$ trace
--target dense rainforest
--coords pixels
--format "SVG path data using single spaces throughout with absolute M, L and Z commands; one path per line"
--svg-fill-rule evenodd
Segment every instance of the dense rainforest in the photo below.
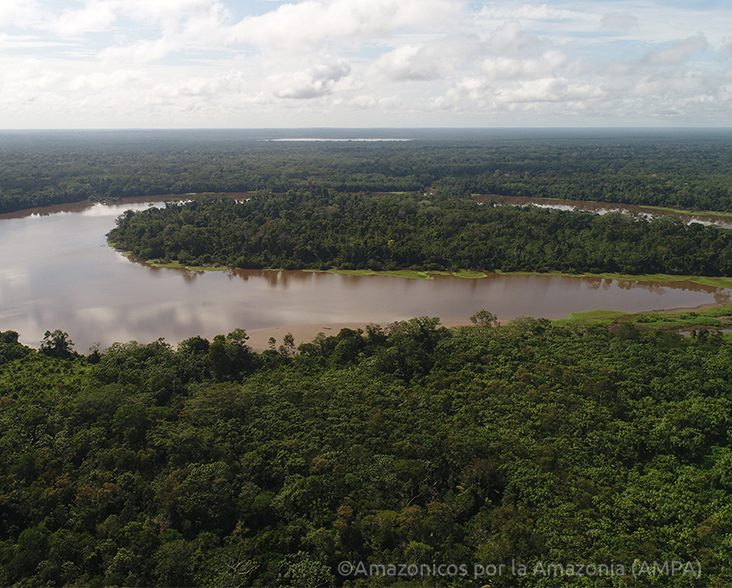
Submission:
M 640 131 L 597 129 L 593 130 L 393 131 L 313 131 L 315 135 L 342 138 L 392 136 L 400 141 L 279 142 L 275 138 L 308 136 L 307 131 L 129 131 L 0 133 L 0 213 L 58 203 L 175 193 L 270 191 L 330 189 L 342 192 L 418 191 L 430 185 L 443 194 L 463 196 L 473 193 L 576 199 L 732 212 L 732 137 L 728 132 L 647 130 Z
M 732 401 L 732 342 L 718 331 L 694 330 L 691 336 L 627 324 L 561 326 L 525 316 L 500 326 L 488 311 L 473 316 L 475 326 L 448 329 L 428 317 L 319 337 L 296 348 L 290 335 L 260 354 L 252 351 L 241 328 L 208 340 L 195 336 L 179 344 L 126 342 L 78 355 L 67 333 L 49 330 L 38 350 L 20 344 L 18 332 L 0 331 L 0 586 L 399 586 L 728 586 L 732 581 L 732 448 L 728 423 Z M 0 213 L 57 203 L 176 193 L 247 193 L 234 199 L 210 197 L 122 216 L 108 237 L 113 244 L 143 258 L 192 266 L 300 268 L 547 271 L 732 276 L 731 232 L 675 219 L 481 205 L 469 198 L 478 193 L 604 201 L 732 212 L 732 136 L 727 132 L 631 131 L 403 131 L 388 131 L 400 141 L 278 142 L 277 138 L 307 138 L 310 131 L 157 131 L 0 133 Z M 354 131 L 328 131 L 330 138 L 353 139 Z M 358 131 L 354 134 L 376 140 L 382 131 Z
M 447 329 L 426 317 L 318 338 L 295 349 L 290 338 L 260 354 L 251 352 L 241 328 L 208 341 L 196 336 L 173 348 L 161 340 L 148 344 L 124 343 L 84 356 L 75 353 L 67 333 L 49 332 L 38 351 L 22 346 L 13 331 L 0 332 L 0 584 L 30 586 L 384 586 L 411 581 L 423 586 L 728 586 L 732 579 L 732 457 L 729 416 L 732 405 L 732 346 L 717 333 L 700 332 L 693 338 L 656 330 L 554 327 L 547 321 L 522 317 L 500 327 L 485 310 L 474 317 L 475 326 Z
M 416 270 L 458 270 L 549 271 L 640 274 L 661 273 L 680 275 L 732 276 L 732 231 L 695 223 L 687 225 L 675 217 L 646 218 L 619 213 L 601 214 L 587 212 L 546 210 L 541 208 L 479 205 L 469 200 L 435 194 L 344 194 L 325 189 L 317 192 L 292 190 L 282 195 L 260 190 L 244 202 L 210 198 L 136 212 L 128 211 L 109 234 L 109 239 L 115 246 L 145 259 L 193 265 L 218 265 L 242 268 Z

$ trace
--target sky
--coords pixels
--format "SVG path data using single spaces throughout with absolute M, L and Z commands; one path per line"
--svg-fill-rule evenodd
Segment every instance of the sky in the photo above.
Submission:
M 732 7 L 729 0 L 576 0 L 535 3 L 521 1 L 391 0 L 0 0 L 0 129 L 159 128 L 414 127 L 732 127 Z

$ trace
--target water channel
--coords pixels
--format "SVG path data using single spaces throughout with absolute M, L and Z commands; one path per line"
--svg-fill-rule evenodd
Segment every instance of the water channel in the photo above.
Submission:
M 479 309 L 488 309 L 504 321 L 519 316 L 560 318 L 581 310 L 608 309 L 631 312 L 703 305 L 727 301 L 732 291 L 685 282 L 666 283 L 546 276 L 517 276 L 489 274 L 480 280 L 438 276 L 433 280 L 413 280 L 384 276 L 354 276 L 292 271 L 241 271 L 201 272 L 151 267 L 131 260 L 107 246 L 105 235 L 125 209 L 143 209 L 151 204 L 139 200 L 110 205 L 85 202 L 0 216 L 0 330 L 17 330 L 23 343 L 38 347 L 46 330 L 60 329 L 69 333 L 77 351 L 84 353 L 95 343 L 104 348 L 115 342 L 135 340 L 144 344 L 162 337 L 172 345 L 197 334 L 210 339 L 240 326 L 253 334 L 252 347 L 262 349 L 270 334 L 295 333 L 297 341 L 310 340 L 317 332 L 336 333 L 340 325 L 358 326 L 373 322 L 383 325 L 416 316 L 439 316 L 445 324 L 464 322 Z

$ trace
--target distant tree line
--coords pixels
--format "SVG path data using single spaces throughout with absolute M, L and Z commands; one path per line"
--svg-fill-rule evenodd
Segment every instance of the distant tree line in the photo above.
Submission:
M 107 237 L 117 247 L 148 260 L 177 261 L 185 265 L 220 265 L 240 268 L 417 270 L 474 270 L 648 273 L 720 276 L 732 276 L 732 231 L 696 223 L 687 225 L 675 217 L 647 218 L 618 213 L 602 214 L 550 210 L 533 207 L 478 205 L 468 200 L 421 194 L 389 195 L 345 194 L 325 189 L 317 192 L 292 190 L 280 195 L 260 190 L 246 203 L 212 198 L 137 212 L 127 211 Z
M 279 193 L 293 189 L 318 190 L 326 188 L 342 192 L 411 192 L 432 186 L 447 195 L 464 196 L 473 193 L 577 199 L 732 212 L 732 140 L 726 137 L 693 138 L 680 135 L 666 138 L 607 139 L 456 136 L 449 140 L 439 136 L 398 143 L 281 143 L 249 140 L 209 141 L 195 134 L 173 139 L 161 132 L 159 140 L 153 133 L 122 144 L 94 134 L 73 140 L 33 135 L 22 141 L 0 136 L 0 212 L 89 199 L 94 200 L 173 193 L 244 192 L 264 189 Z

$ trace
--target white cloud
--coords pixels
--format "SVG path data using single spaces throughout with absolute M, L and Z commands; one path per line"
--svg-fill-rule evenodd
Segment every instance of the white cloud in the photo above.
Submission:
M 180 96 L 209 98 L 213 96 L 219 96 L 231 94 L 237 94 L 241 92 L 245 89 L 246 84 L 241 72 L 234 70 L 235 71 L 224 72 L 212 77 L 197 77 L 174 84 L 160 85 L 156 87 L 155 91 L 172 98 Z
M 480 12 L 480 17 L 487 17 L 493 19 L 519 19 L 547 21 L 568 20 L 583 20 L 588 18 L 588 12 L 575 10 L 551 8 L 547 4 L 537 5 L 525 4 L 517 7 L 515 4 L 496 2 L 482 8 Z
M 98 32 L 108 30 L 116 18 L 114 7 L 112 3 L 99 0 L 89 0 L 83 9 L 66 11 L 59 17 L 53 20 L 50 24 L 50 28 L 58 35 L 64 37 L 73 37 L 93 32 Z
M 310 99 L 319 97 L 332 93 L 334 84 L 349 75 L 351 68 L 350 64 L 344 59 L 331 59 L 312 64 L 307 70 L 290 74 L 285 74 L 271 77 L 270 80 L 273 93 L 279 98 Z
M 345 99 L 337 99 L 333 100 L 333 104 L 338 105 L 344 105 L 357 110 L 366 110 L 393 111 L 401 105 L 401 100 L 399 96 L 380 97 L 372 95 L 358 95 L 351 98 Z
M 131 86 L 146 82 L 147 78 L 143 72 L 139 70 L 117 70 L 109 73 L 105 72 L 95 72 L 79 75 L 71 79 L 67 85 L 68 89 L 72 92 L 98 92 L 113 89 L 127 88 Z
M 9 35 L 4 33 L 0 33 L 0 49 L 30 49 L 47 48 L 63 46 L 63 44 L 57 41 L 49 40 L 41 36 L 35 35 Z
M 703 34 L 698 35 L 682 40 L 674 42 L 670 47 L 649 53 L 646 59 L 649 63 L 656 65 L 677 65 L 687 60 L 692 54 L 705 51 L 710 46 Z
M 246 18 L 232 29 L 232 39 L 241 42 L 246 42 L 270 49 L 289 49 L 301 47 L 316 47 L 332 40 L 361 40 L 371 36 L 389 34 L 403 28 L 421 27 L 454 21 L 460 10 L 460 5 L 452 0 L 307 0 L 294 4 L 285 4 L 266 14 Z
M 46 92 L 56 87 L 62 77 L 60 73 L 45 66 L 41 60 L 35 59 L 29 59 L 19 63 L 13 69 L 4 69 L 0 75 L 0 82 L 2 89 L 0 95 L 6 103 L 11 102 L 28 104 L 38 99 Z
M 429 81 L 443 78 L 465 67 L 467 61 L 479 53 L 479 41 L 473 34 L 461 37 L 453 36 L 440 38 L 420 46 L 404 45 L 379 57 L 371 66 L 371 73 L 377 77 L 393 81 Z
M 516 84 L 504 86 L 496 93 L 496 98 L 498 102 L 506 104 L 545 102 L 557 102 L 567 94 L 566 81 L 555 78 L 544 78 L 534 80 L 522 81 Z
M 104 61 L 109 62 L 130 62 L 140 64 L 160 60 L 175 48 L 170 42 L 165 39 L 158 39 L 153 41 L 141 40 L 129 45 L 121 46 L 111 46 L 99 52 L 98 57 Z
M 163 23 L 184 20 L 194 17 L 200 17 L 218 19 L 224 18 L 228 11 L 223 3 L 218 0 L 114 0 L 115 4 L 128 16 L 142 22 L 159 22 Z
M 34 25 L 33 24 L 46 18 L 43 11 L 36 0 L 3 0 L 0 4 L 0 27 L 4 27 L 13 26 L 22 28 Z
M 594 124 L 615 124 L 616 120 L 683 120 L 685 124 L 732 124 L 729 102 L 732 75 L 729 70 L 731 16 L 728 10 L 713 10 L 708 4 L 684 0 L 668 3 L 661 0 L 599 0 L 590 3 L 573 0 L 534 3 L 524 0 L 297 0 L 257 3 L 257 14 L 245 13 L 251 3 L 231 0 L 0 0 L 0 127 L 24 124 L 48 126 L 189 126 L 363 124 L 424 124 L 448 126 L 456 121 L 486 121 L 518 125 L 575 123 L 577 112 Z
M 566 65 L 569 60 L 567 56 L 558 50 L 552 49 L 535 58 L 519 59 L 507 57 L 487 57 L 482 64 L 482 68 L 491 80 L 519 80 L 538 79 L 554 73 L 560 68 Z
M 521 24 L 517 21 L 512 21 L 504 24 L 490 34 L 488 44 L 490 52 L 495 55 L 514 58 L 523 58 L 535 55 L 541 44 L 538 35 L 532 32 L 523 30 Z

